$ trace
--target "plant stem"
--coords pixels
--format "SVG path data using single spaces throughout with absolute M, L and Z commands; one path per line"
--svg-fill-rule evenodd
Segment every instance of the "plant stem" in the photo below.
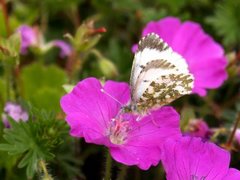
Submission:
M 7 8 L 5 0 L 0 0 L 1 6 L 2 6 L 2 10 L 4 18 L 6 31 L 8 37 L 10 34 L 10 28 L 8 19 L 8 15 Z
M 43 176 L 42 180 L 53 180 L 53 177 L 52 179 L 51 174 L 50 176 L 47 170 L 45 162 L 42 160 L 40 160 L 39 163 L 39 165 L 44 175 Z
M 127 173 L 127 169 L 128 167 L 124 165 L 121 165 L 121 168 L 117 178 L 117 180 L 122 180 L 127 179 L 125 177 Z
M 10 98 L 11 92 L 10 94 L 11 90 L 11 79 L 12 81 L 11 74 L 12 76 L 11 72 L 11 68 L 7 63 L 5 67 L 5 71 L 6 85 L 6 100 L 9 101 L 11 100 L 11 96 Z
M 96 49 L 91 49 L 90 53 L 94 54 L 97 58 L 102 59 L 103 57 L 103 55 Z
M 228 150 L 231 150 L 231 146 L 234 139 L 234 136 L 239 124 L 240 120 L 240 114 L 239 112 L 235 122 L 234 127 L 227 142 L 226 147 Z
M 40 1 L 40 23 L 41 31 L 44 32 L 46 31 L 48 22 L 48 15 L 47 11 L 48 12 L 45 7 L 46 7 L 46 5 L 44 1 Z
M 112 160 L 109 152 L 107 150 L 106 157 L 105 174 L 104 180 L 110 180 L 111 178 L 111 170 Z

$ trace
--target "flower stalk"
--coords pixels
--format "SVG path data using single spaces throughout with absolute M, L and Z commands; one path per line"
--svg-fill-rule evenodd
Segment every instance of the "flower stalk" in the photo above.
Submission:
M 117 180 L 124 180 L 126 177 L 128 167 L 124 165 L 121 165 L 120 171 L 118 175 Z
M 7 8 L 5 0 L 0 0 L 1 6 L 2 6 L 2 10 L 4 18 L 6 31 L 8 37 L 10 34 L 10 28 L 8 19 L 8 15 Z
M 41 172 L 43 172 L 42 180 L 53 180 L 53 179 L 50 174 L 49 174 L 47 170 L 46 163 L 42 160 L 39 161 L 39 165 Z
M 231 150 L 232 143 L 234 139 L 235 134 L 239 124 L 240 120 L 240 114 L 239 112 L 235 122 L 234 127 L 230 135 L 226 145 L 226 149 Z
M 110 154 L 107 150 L 106 156 L 105 175 L 104 180 L 110 180 L 111 178 L 111 173 L 112 159 Z

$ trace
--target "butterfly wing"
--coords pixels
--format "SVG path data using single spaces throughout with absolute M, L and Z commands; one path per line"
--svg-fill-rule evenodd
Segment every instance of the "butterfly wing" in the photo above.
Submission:
M 133 64 L 132 69 L 130 81 L 132 100 L 132 104 L 137 106 L 137 110 L 144 111 L 154 107 L 159 107 L 169 103 L 185 94 L 189 94 L 192 92 L 193 84 L 193 75 L 189 72 L 187 63 L 185 59 L 180 55 L 172 50 L 157 34 L 151 33 L 141 39 L 138 45 L 138 49 L 135 55 Z

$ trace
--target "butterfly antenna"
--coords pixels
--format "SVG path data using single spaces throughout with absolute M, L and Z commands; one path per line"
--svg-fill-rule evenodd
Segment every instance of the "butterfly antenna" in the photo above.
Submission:
M 114 97 L 103 89 L 104 88 L 99 89 L 101 90 L 101 92 L 105 94 L 111 98 L 122 106 L 124 106 L 121 102 Z

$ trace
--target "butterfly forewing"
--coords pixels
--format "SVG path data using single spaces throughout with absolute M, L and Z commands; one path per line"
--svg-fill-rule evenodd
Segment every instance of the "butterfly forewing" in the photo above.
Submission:
M 132 70 L 130 81 L 131 89 L 132 101 L 132 105 L 137 106 L 137 110 L 145 112 L 149 109 L 155 107 L 159 107 L 169 103 L 183 95 L 191 93 L 193 86 L 193 75 L 189 72 L 187 63 L 184 58 L 177 53 L 172 50 L 166 43 L 155 34 L 151 33 L 141 39 L 138 46 L 138 49 L 135 55 Z

